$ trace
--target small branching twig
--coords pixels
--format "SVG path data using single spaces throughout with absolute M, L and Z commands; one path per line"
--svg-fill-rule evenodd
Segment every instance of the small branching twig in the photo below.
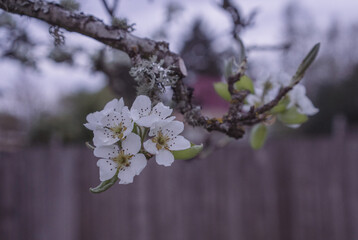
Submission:
M 175 77 L 175 81 L 170 85 L 174 91 L 173 100 L 177 103 L 176 107 L 184 116 L 188 124 L 195 126 L 199 126 L 209 131 L 218 131 L 236 139 L 242 138 L 245 132 L 244 127 L 252 125 L 266 120 L 268 111 L 274 107 L 301 79 L 305 71 L 317 55 L 319 45 L 316 45 L 303 61 L 293 79 L 291 86 L 281 89 L 275 99 L 268 103 L 258 108 L 253 107 L 247 112 L 242 111 L 245 97 L 250 93 L 246 90 L 236 91 L 233 84 L 244 75 L 246 68 L 246 56 L 242 46 L 241 59 L 241 64 L 237 74 L 229 79 L 229 89 L 232 96 L 231 106 L 227 114 L 220 118 L 209 118 L 201 114 L 201 108 L 192 103 L 193 89 L 184 84 L 183 79 L 187 73 L 184 62 L 179 55 L 170 51 L 168 43 L 164 42 L 157 42 L 147 38 L 140 38 L 129 33 L 127 28 L 120 28 L 107 25 L 101 20 L 93 16 L 67 10 L 60 5 L 52 2 L 23 0 L 10 1 L 0 0 L 0 8 L 6 11 L 39 19 L 56 27 L 50 27 L 50 32 L 55 38 L 55 43 L 60 44 L 64 42 L 64 38 L 59 28 L 62 28 L 72 32 L 76 32 L 97 40 L 102 43 L 127 53 L 131 60 L 134 66 L 155 55 L 163 70 L 170 68 L 170 75 Z M 234 22 L 233 35 L 236 40 L 243 46 L 240 39 L 238 34 L 241 29 L 248 26 L 252 23 L 254 14 L 251 15 L 248 20 L 244 20 L 240 15 L 238 10 L 233 6 L 229 0 L 224 0 L 222 7 L 230 13 Z M 115 11 L 110 9 L 109 13 L 113 15 Z
M 287 51 L 291 48 L 291 44 L 289 43 L 281 43 L 283 44 L 271 45 L 255 45 L 247 46 L 246 49 L 247 52 L 258 51 Z
M 115 0 L 112 5 L 111 8 L 108 4 L 106 0 L 102 0 L 102 2 L 107 12 L 110 16 L 112 18 L 116 17 L 115 16 L 115 12 L 117 8 L 119 1 L 120 0 Z
M 235 39 L 241 31 L 241 30 L 250 26 L 253 24 L 255 17 L 257 13 L 257 10 L 252 11 L 246 19 L 244 18 L 237 7 L 229 0 L 223 0 L 221 5 L 220 6 L 224 11 L 228 12 L 232 19 L 233 26 L 232 30 L 232 34 Z

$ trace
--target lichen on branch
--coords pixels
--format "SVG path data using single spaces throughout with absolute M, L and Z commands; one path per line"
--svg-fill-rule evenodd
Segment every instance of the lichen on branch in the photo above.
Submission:
M 176 104 L 176 108 L 183 114 L 187 123 L 193 126 L 202 127 L 209 131 L 218 131 L 237 139 L 242 138 L 245 132 L 245 126 L 251 126 L 255 124 L 266 120 L 269 115 L 269 111 L 291 90 L 293 86 L 289 86 L 280 90 L 276 97 L 270 102 L 258 108 L 253 107 L 247 112 L 242 111 L 244 100 L 248 94 L 247 90 L 241 90 L 237 91 L 233 87 L 234 82 L 239 81 L 244 74 L 246 65 L 246 57 L 242 60 L 242 67 L 240 71 L 229 79 L 229 90 L 232 96 L 229 112 L 220 118 L 209 118 L 201 114 L 201 107 L 193 104 L 192 101 L 193 89 L 185 85 L 183 79 L 187 74 L 184 62 L 179 55 L 169 50 L 169 44 L 165 42 L 155 41 L 148 38 L 141 38 L 130 33 L 127 27 L 108 25 L 101 20 L 91 15 L 86 14 L 67 9 L 59 4 L 40 0 L 35 1 L 25 0 L 0 0 L 0 8 L 8 12 L 38 19 L 58 28 L 62 28 L 68 31 L 81 34 L 96 40 L 104 44 L 127 53 L 131 60 L 133 65 L 132 74 L 138 81 L 147 81 L 148 84 L 159 86 L 171 86 L 174 92 L 173 99 Z M 231 13 L 234 22 L 233 35 L 239 41 L 238 34 L 240 28 L 250 25 L 252 19 L 245 21 L 241 18 L 239 12 L 228 0 L 224 0 L 222 8 Z M 143 69 L 143 64 L 143 63 L 154 62 L 160 65 L 158 74 L 153 76 L 148 75 L 146 80 L 137 78 L 148 73 L 146 66 Z M 164 78 L 169 81 L 165 83 L 162 72 L 167 74 L 171 77 Z M 309 59 L 311 63 L 317 54 L 318 50 L 317 48 L 315 55 Z M 150 58 L 154 56 L 157 58 L 155 62 Z M 293 84 L 298 84 L 299 79 Z M 308 69 L 304 65 L 303 70 Z M 302 73 L 298 77 L 303 78 Z M 157 79 L 153 81 L 152 77 Z

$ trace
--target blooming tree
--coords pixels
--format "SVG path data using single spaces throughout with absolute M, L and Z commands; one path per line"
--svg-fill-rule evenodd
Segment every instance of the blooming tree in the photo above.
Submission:
M 40 0 L 0 0 L 0 8 L 10 13 L 22 15 L 41 20 L 51 25 L 50 30 L 60 44 L 63 39 L 60 29 L 78 33 L 94 39 L 106 45 L 127 53 L 132 63 L 130 74 L 136 83 L 138 95 L 131 107 L 125 106 L 123 99 L 115 99 L 106 104 L 103 110 L 89 114 L 85 126 L 93 132 L 93 145 L 88 144 L 94 151 L 94 155 L 99 158 L 97 165 L 99 167 L 101 184 L 90 191 L 95 192 L 102 192 L 118 181 L 121 185 L 133 182 L 133 178 L 145 168 L 148 159 L 154 158 L 159 165 L 170 166 L 178 158 L 190 158 L 199 153 L 203 145 L 194 145 L 181 135 L 185 125 L 172 116 L 173 109 L 163 104 L 161 96 L 169 88 L 173 90 L 172 104 L 184 117 L 185 122 L 191 126 L 204 128 L 208 131 L 219 131 L 235 139 L 241 139 L 247 130 L 251 130 L 250 144 L 256 150 L 264 144 L 269 126 L 277 120 L 290 127 L 298 127 L 318 111 L 306 96 L 304 87 L 300 82 L 306 71 L 318 54 L 319 44 L 315 45 L 298 66 L 297 70 L 291 77 L 280 74 L 273 74 L 254 82 L 246 73 L 248 58 L 245 52 L 245 47 L 240 37 L 241 29 L 251 24 L 252 17 L 243 18 L 237 8 L 228 0 L 223 0 L 221 6 L 232 18 L 232 35 L 240 48 L 241 55 L 229 59 L 225 68 L 225 81 L 213 84 L 217 94 L 230 103 L 229 111 L 219 118 L 211 118 L 202 114 L 200 106 L 195 105 L 192 101 L 193 89 L 187 86 L 183 80 L 187 74 L 185 63 L 179 55 L 171 51 L 168 43 L 135 36 L 132 32 L 133 26 L 122 20 L 115 17 L 114 12 L 117 0 L 111 8 L 105 0 L 103 2 L 112 19 L 112 25 L 107 25 L 101 20 L 93 16 L 77 11 L 79 7 L 75 0 L 62 0 L 61 4 Z

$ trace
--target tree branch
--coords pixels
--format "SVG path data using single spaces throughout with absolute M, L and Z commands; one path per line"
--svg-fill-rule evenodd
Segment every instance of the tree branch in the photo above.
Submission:
M 97 40 L 107 45 L 125 52 L 132 58 L 138 57 L 146 58 L 155 55 L 164 60 L 166 65 L 173 65 L 178 66 L 179 56 L 169 50 L 169 45 L 165 42 L 158 42 L 145 38 L 140 38 L 129 33 L 125 30 L 104 24 L 103 21 L 91 15 L 87 15 L 82 13 L 68 11 L 58 4 L 44 1 L 16 0 L 0 0 L 0 8 L 6 11 L 17 14 L 27 16 L 41 20 L 51 25 L 54 25 L 65 29 L 71 32 L 76 32 Z
M 29 0 L 0 0 L 0 8 L 8 12 L 23 15 L 41 20 L 55 26 L 63 28 L 71 32 L 76 32 L 97 40 L 102 43 L 127 53 L 134 64 L 138 63 L 141 59 L 148 59 L 152 56 L 157 56 L 158 60 L 163 60 L 165 66 L 170 66 L 174 72 L 179 78 L 176 84 L 173 88 L 174 93 L 173 99 L 177 104 L 176 108 L 183 114 L 188 124 L 202 127 L 209 131 L 219 131 L 229 136 L 237 139 L 244 137 L 244 125 L 250 125 L 266 120 L 265 112 L 273 107 L 290 89 L 285 89 L 282 96 L 278 96 L 275 101 L 258 109 L 252 108 L 247 114 L 241 111 L 242 104 L 249 91 L 234 91 L 233 85 L 235 78 L 231 83 L 231 89 L 233 100 L 230 106 L 229 112 L 221 118 L 209 118 L 202 115 L 200 107 L 192 104 L 192 99 L 193 89 L 187 86 L 183 83 L 183 79 L 187 74 L 184 62 L 179 55 L 170 51 L 168 43 L 164 42 L 157 42 L 147 38 L 140 38 L 131 34 L 125 29 L 107 25 L 101 20 L 93 16 L 82 13 L 68 11 L 60 5 L 55 3 L 38 0 L 34 2 Z M 243 24 L 235 8 L 232 12 L 237 15 L 236 24 Z M 235 77 L 239 79 L 242 74 L 240 71 L 240 76 Z M 223 2 L 229 4 L 227 0 Z

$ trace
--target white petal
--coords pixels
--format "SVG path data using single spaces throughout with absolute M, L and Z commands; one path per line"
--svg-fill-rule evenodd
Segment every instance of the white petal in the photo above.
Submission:
M 102 124 L 106 127 L 112 127 L 119 126 L 122 122 L 122 125 L 128 127 L 131 123 L 132 122 L 129 115 L 127 113 L 124 108 L 122 112 L 121 113 L 115 112 L 108 113 L 102 120 Z
M 119 182 L 119 184 L 128 184 L 133 182 L 133 179 L 136 174 L 135 173 L 135 172 L 130 169 L 126 168 L 125 168 L 121 170 L 120 170 L 118 174 L 118 178 L 120 179 Z
M 160 119 L 164 119 L 170 115 L 171 115 L 172 111 L 173 111 L 170 107 L 166 106 L 161 102 L 160 102 L 155 106 L 153 108 L 151 114 L 156 116 Z
M 113 109 L 114 106 L 118 103 L 118 99 L 114 99 L 110 101 L 105 105 L 104 109 L 106 110 L 107 109 Z
M 166 106 L 162 103 L 160 102 L 154 107 L 149 115 L 141 118 L 135 122 L 141 126 L 147 127 L 151 127 L 154 123 L 158 121 L 163 120 L 169 116 L 172 112 L 173 110 Z
M 182 136 L 174 136 L 176 137 L 172 138 L 168 141 L 168 145 L 170 150 L 182 150 L 190 148 L 191 145 L 189 141 Z
M 156 154 L 158 153 L 158 149 L 156 147 L 156 143 L 155 143 L 150 139 L 146 141 L 145 141 L 143 145 L 146 151 L 152 154 Z
M 112 111 L 117 112 L 121 112 L 123 107 L 124 107 L 124 102 L 122 97 L 121 99 L 117 100 L 119 99 L 114 99 L 106 104 L 104 108 L 104 112 L 108 113 L 108 112 Z
M 96 157 L 103 158 L 109 158 L 116 157 L 119 153 L 119 147 L 116 145 L 111 145 L 107 146 L 100 146 L 95 148 L 94 150 L 94 154 Z
M 174 121 L 167 123 L 162 129 L 162 133 L 170 137 L 171 138 L 178 135 L 179 134 L 184 130 L 184 124 L 182 122 L 178 121 Z
M 288 108 L 290 108 L 298 103 L 301 98 L 305 97 L 306 90 L 304 86 L 300 84 L 298 84 L 290 91 L 288 95 L 289 95 L 290 101 L 287 107 Z
M 146 116 L 150 113 L 151 109 L 151 101 L 149 98 L 149 97 L 142 95 L 138 96 L 137 97 L 133 103 L 131 109 L 131 114 L 137 114 L 139 118 Z
M 140 118 L 139 113 L 137 109 L 131 109 L 130 112 L 130 116 L 133 121 L 137 122 L 139 119 Z
M 306 95 L 306 90 L 304 86 L 300 84 L 296 86 L 289 92 L 289 95 L 290 101 L 287 107 L 288 108 L 292 107 L 293 106 L 297 106 L 300 113 L 308 115 L 312 115 L 316 114 L 319 110 L 316 108 L 314 106 L 310 100 Z
M 156 156 L 156 162 L 160 165 L 166 166 L 170 166 L 174 161 L 174 157 L 172 153 L 170 151 L 166 150 L 160 150 L 158 154 Z
M 131 118 L 129 108 L 125 106 L 124 108 L 123 106 L 122 112 L 123 120 L 123 124 L 127 129 L 123 132 L 124 136 L 128 136 L 132 131 L 134 126 L 134 124 Z
M 177 117 L 173 116 L 170 116 L 172 117 L 169 117 L 163 120 L 164 121 L 168 122 L 168 123 L 172 121 Z
M 98 129 L 93 132 L 94 133 L 94 137 L 93 140 L 95 145 L 98 146 L 109 145 L 113 144 L 119 140 L 120 139 L 116 137 L 111 130 L 107 129 Z
M 94 123 L 98 122 L 98 119 L 99 121 L 102 116 L 103 118 L 103 114 L 99 112 L 93 112 L 95 113 L 91 113 L 87 115 L 86 120 L 90 123 Z
M 130 161 L 130 165 L 131 166 L 127 167 L 131 169 L 131 171 L 135 172 L 136 175 L 139 175 L 142 170 L 144 169 L 147 164 L 147 161 L 145 155 L 140 153 L 141 154 L 136 154 Z
M 100 173 L 100 181 L 105 181 L 111 179 L 115 174 L 117 170 L 117 163 L 113 162 L 112 160 L 106 159 L 99 159 L 97 162 L 97 166 L 99 167 Z
M 133 128 L 133 123 L 130 117 L 128 108 L 126 107 L 124 107 L 121 113 L 116 112 L 112 112 L 108 114 L 102 119 L 102 123 L 107 131 L 105 132 L 108 133 L 108 131 L 111 131 L 107 128 L 110 128 L 118 126 L 122 123 L 122 127 L 126 127 L 126 129 L 123 133 L 123 137 L 127 136 L 128 135 L 132 132 Z M 107 137 L 113 137 L 113 133 L 109 133 Z
M 299 106 L 298 111 L 303 114 L 310 115 L 310 116 L 315 114 L 320 110 L 314 107 L 314 106 L 308 97 L 305 96 L 299 100 L 298 104 Z
M 267 103 L 273 100 L 277 95 L 280 89 L 280 86 L 277 84 L 273 86 L 272 89 L 269 90 L 266 94 L 264 98 L 264 103 Z
M 98 134 L 95 134 L 93 138 L 93 143 L 96 147 L 105 145 L 103 141 L 99 138 Z
M 139 136 L 137 134 L 131 133 L 126 138 L 122 143 L 122 149 L 123 149 L 125 154 L 127 154 L 134 155 L 138 153 L 141 147 L 141 140 Z
M 242 111 L 247 112 L 249 112 L 251 108 L 251 106 L 246 104 L 244 106 L 243 104 Z
M 97 127 L 95 124 L 91 123 L 85 123 L 84 125 L 87 129 L 92 130 L 92 131 L 96 129 Z
M 158 133 L 157 132 L 162 130 L 163 126 L 167 125 L 168 123 L 173 121 L 175 118 L 175 116 L 171 116 L 173 117 L 166 118 L 166 119 L 155 122 L 150 126 L 149 136 L 154 136 Z
M 84 124 L 85 127 L 91 130 L 94 130 L 102 126 L 101 121 L 101 119 L 105 116 L 101 113 L 99 112 L 95 112 L 87 115 L 86 119 L 88 123 Z
M 153 115 L 149 115 L 144 117 L 138 119 L 138 120 L 134 121 L 140 126 L 147 127 L 147 128 L 151 127 L 154 123 L 160 120 L 161 119 L 157 116 Z
M 291 76 L 288 74 L 284 72 L 281 72 L 281 71 L 276 74 L 275 73 L 274 79 L 276 79 L 276 82 L 282 86 L 284 87 L 288 86 L 291 82 Z
M 249 94 L 246 98 L 247 103 L 251 106 L 255 106 L 255 105 L 260 103 L 260 98 L 258 96 L 251 94 Z

